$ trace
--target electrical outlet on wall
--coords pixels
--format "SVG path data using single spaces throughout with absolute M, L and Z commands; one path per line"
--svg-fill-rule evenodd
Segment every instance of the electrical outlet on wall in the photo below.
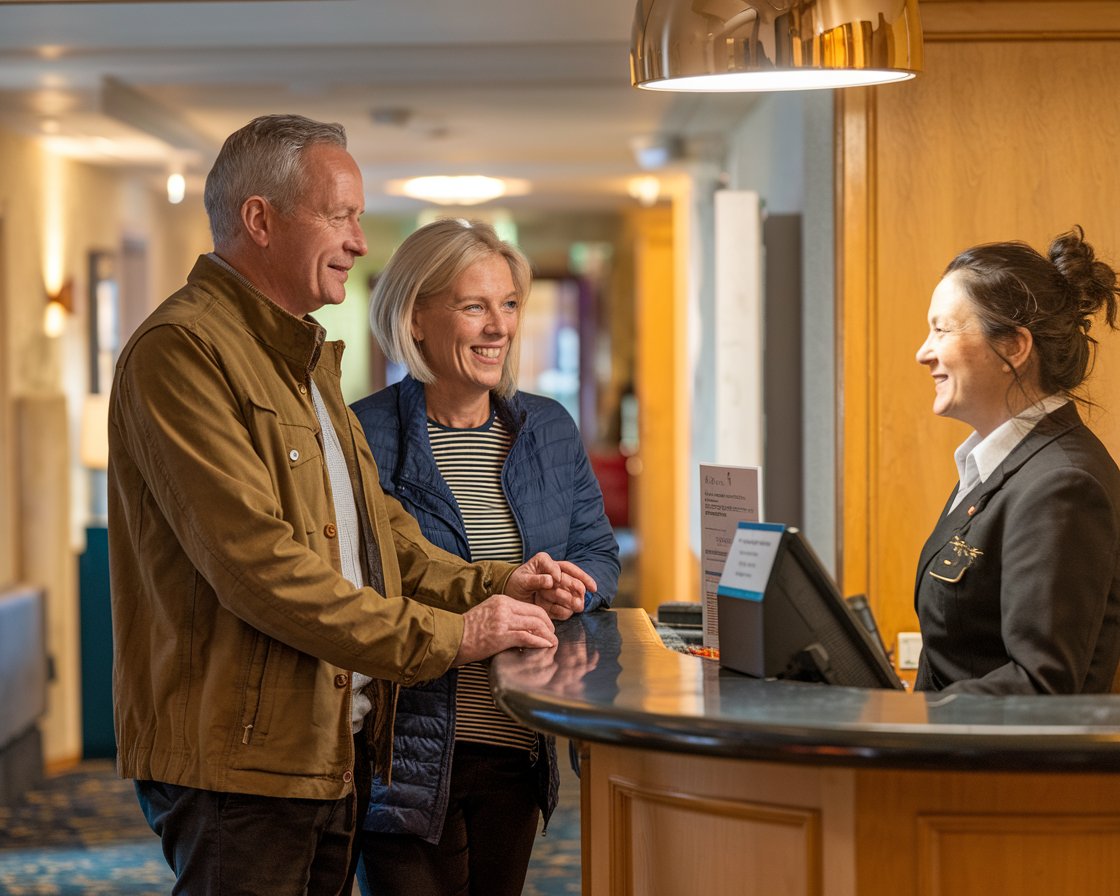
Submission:
M 899 670 L 917 670 L 922 644 L 922 638 L 920 632 L 900 632 L 898 636 L 897 649 L 896 655 Z

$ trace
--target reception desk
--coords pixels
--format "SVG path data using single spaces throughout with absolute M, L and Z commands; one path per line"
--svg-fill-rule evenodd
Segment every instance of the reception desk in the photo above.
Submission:
M 494 658 L 491 678 L 498 704 L 527 726 L 572 738 L 580 744 L 583 889 L 585 896 L 720 894 L 844 896 L 951 896 L 1120 894 L 1120 697 L 951 697 L 750 679 L 703 659 L 666 649 L 643 610 L 595 612 L 558 625 L 559 647 L 554 651 L 511 651 Z

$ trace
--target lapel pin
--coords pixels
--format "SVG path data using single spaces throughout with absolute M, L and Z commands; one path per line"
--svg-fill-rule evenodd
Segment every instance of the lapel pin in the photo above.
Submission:
M 972 516 L 976 511 L 976 507 L 975 505 L 971 505 L 967 510 L 967 515 Z

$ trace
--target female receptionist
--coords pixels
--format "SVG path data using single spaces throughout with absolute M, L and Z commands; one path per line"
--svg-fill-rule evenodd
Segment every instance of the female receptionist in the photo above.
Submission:
M 964 251 L 950 263 L 930 300 L 928 336 L 916 356 L 934 377 L 934 413 L 964 421 L 975 430 L 954 453 L 960 479 L 922 552 L 917 571 L 916 606 L 924 642 L 916 682 L 916 689 L 988 694 L 1068 694 L 1110 692 L 1120 656 L 1120 471 L 1104 446 L 1082 422 L 1072 396 L 1088 374 L 1096 342 L 1089 334 L 1092 317 L 1103 311 L 1107 326 L 1116 329 L 1117 273 L 1098 259 L 1079 228 L 1054 239 L 1046 257 L 1020 242 L 981 245 Z

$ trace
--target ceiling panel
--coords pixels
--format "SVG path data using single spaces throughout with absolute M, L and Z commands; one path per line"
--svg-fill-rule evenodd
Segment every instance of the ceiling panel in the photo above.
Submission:
M 110 164 L 145 164 L 158 173 L 170 163 L 189 166 L 198 181 L 224 136 L 258 114 L 285 111 L 343 123 L 367 181 L 370 208 L 379 206 L 385 181 L 420 174 L 482 173 L 530 179 L 534 190 L 521 203 L 627 204 L 626 179 L 640 173 L 632 143 L 661 133 L 667 122 L 689 120 L 680 108 L 704 101 L 636 90 L 629 85 L 628 46 L 634 0 L 570 0 L 549 4 L 516 0 L 332 0 L 261 2 L 84 3 L 0 3 L 0 122 L 7 128 L 86 146 L 86 156 Z M 130 113 L 122 116 L 113 101 L 112 84 L 135 92 Z M 120 152 L 107 149 L 120 140 Z

